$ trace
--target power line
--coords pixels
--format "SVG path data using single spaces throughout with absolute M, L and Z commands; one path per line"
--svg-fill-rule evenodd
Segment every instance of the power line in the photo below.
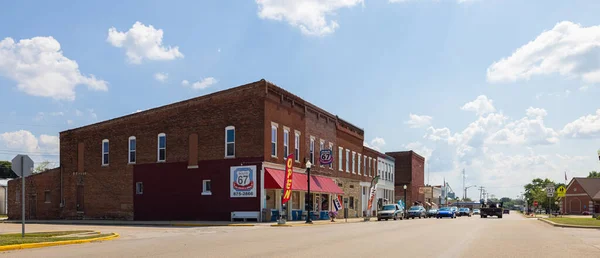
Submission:
M 17 150 L 6 150 L 0 149 L 0 153 L 5 152 L 11 153 L 33 155 L 37 154 L 46 155 L 59 155 L 59 153 L 55 153 L 37 152 L 32 152 Z
M 19 126 L 24 126 L 41 127 L 66 127 L 70 126 L 68 124 L 62 125 L 55 125 L 51 124 L 47 125 L 37 124 L 27 124 L 17 123 L 1 122 L 0 120 L 0 124 L 14 125 Z

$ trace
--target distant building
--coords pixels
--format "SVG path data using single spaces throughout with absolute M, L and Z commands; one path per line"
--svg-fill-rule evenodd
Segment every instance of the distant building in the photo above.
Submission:
M 585 211 L 592 213 L 600 213 L 600 178 L 574 178 L 568 183 L 566 194 L 561 203 L 562 210 L 567 214 L 580 214 Z
M 411 150 L 412 151 L 387 152 L 386 155 L 393 157 L 395 160 L 395 168 L 394 172 L 395 178 L 395 200 L 404 200 L 404 185 L 407 185 L 406 194 L 406 203 L 408 207 L 417 201 L 423 203 L 425 202 L 424 195 L 419 193 L 419 187 L 425 186 L 424 181 L 424 170 L 425 158 L 422 156 Z

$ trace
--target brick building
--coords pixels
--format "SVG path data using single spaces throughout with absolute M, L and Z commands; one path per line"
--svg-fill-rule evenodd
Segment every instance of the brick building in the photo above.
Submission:
M 568 185 L 566 193 L 564 198 L 561 202 L 561 209 L 567 214 L 573 214 L 578 215 L 585 211 L 592 213 L 600 213 L 600 178 L 573 178 Z
M 318 217 L 332 209 L 332 199 L 339 196 L 348 201 L 349 216 L 362 216 L 362 186 L 371 179 L 377 169 L 377 155 L 384 154 L 363 150 L 364 134 L 363 130 L 264 80 L 249 84 L 86 126 L 60 132 L 60 167 L 55 169 L 28 177 L 27 198 L 28 202 L 27 217 L 41 219 L 111 219 L 134 220 L 230 220 L 233 213 L 245 212 L 255 214 L 265 220 L 270 220 L 272 212 L 280 209 L 285 159 L 289 154 L 293 154 L 294 178 L 292 197 L 287 206 L 288 217 L 292 219 L 295 210 L 306 216 L 306 208 L 310 204 Z M 15 219 L 20 216 L 19 194 L 20 179 L 9 181 L 9 218 Z M 332 149 L 336 160 L 330 165 L 319 165 L 319 152 L 323 149 Z M 307 179 L 305 163 L 311 160 L 311 178 Z M 308 179 L 311 183 L 311 197 L 306 192 Z
M 409 206 L 418 201 L 425 204 L 424 195 L 419 193 L 419 187 L 425 186 L 424 181 L 424 168 L 425 158 L 411 150 L 410 151 L 388 152 L 385 154 L 392 157 L 395 159 L 395 196 L 396 200 L 404 200 L 404 185 L 407 185 L 406 195 L 407 205 Z

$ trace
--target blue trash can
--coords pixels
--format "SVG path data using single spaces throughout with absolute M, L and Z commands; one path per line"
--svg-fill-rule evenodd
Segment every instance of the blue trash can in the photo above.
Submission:
M 329 219 L 328 212 L 326 211 L 321 211 L 320 214 L 320 220 L 325 220 Z
M 313 211 L 311 211 L 310 218 L 312 220 L 316 220 L 317 215 L 316 217 L 316 215 L 317 213 Z
M 298 215 L 297 210 L 292 210 L 292 221 L 294 221 L 298 220 Z
M 279 210 L 272 210 L 271 217 L 271 222 L 276 222 L 278 220 L 279 214 Z

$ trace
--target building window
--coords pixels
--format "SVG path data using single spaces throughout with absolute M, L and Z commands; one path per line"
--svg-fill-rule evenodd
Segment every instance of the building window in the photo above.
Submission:
M 298 162 L 300 161 L 299 152 L 300 154 L 300 132 L 296 131 L 295 134 L 295 154 L 294 152 L 295 157 L 295 161 Z
M 225 128 L 225 157 L 234 157 L 235 155 L 235 127 L 233 126 L 229 126 Z
M 349 207 L 350 209 L 354 209 L 355 207 L 354 202 L 354 198 L 355 197 L 351 196 L 349 198 Z
M 331 152 L 331 156 L 332 158 L 335 157 L 334 154 L 333 143 L 329 142 L 329 149 Z M 333 169 L 333 163 L 332 161 L 329 165 L 329 169 Z
M 356 174 L 356 154 L 353 150 L 352 155 L 352 173 L 355 174 Z
M 309 151 L 310 150 L 309 156 L 310 160 L 313 165 L 315 164 L 314 159 L 314 148 L 315 138 L 311 136 L 310 141 Z
M 136 138 L 135 136 L 131 136 L 130 138 L 129 136 L 129 159 L 128 163 L 132 164 L 136 163 Z
M 210 195 L 212 194 L 211 189 L 211 180 L 203 180 L 203 188 L 202 195 Z
M 273 157 L 277 157 L 277 128 L 279 128 L 275 125 L 272 125 L 271 128 L 271 156 Z
M 109 141 L 108 139 L 104 139 L 102 142 L 102 164 L 103 166 L 107 166 L 109 163 Z
M 49 190 L 46 190 L 44 193 L 44 197 L 45 203 L 51 203 L 51 194 Z
M 368 176 L 368 172 L 366 168 L 367 168 L 367 156 L 363 156 L 363 173 L 366 178 Z
M 346 172 L 350 172 L 350 168 L 349 164 L 350 158 L 350 150 L 348 149 L 346 149 L 346 163 L 345 161 Z
M 358 157 L 358 158 L 357 162 L 358 161 L 357 168 L 358 172 L 357 170 L 358 175 L 361 175 L 361 160 L 362 156 L 359 152 Z
M 136 182 L 136 194 L 139 195 L 143 194 L 143 182 Z
M 342 147 L 338 147 L 338 169 L 339 171 L 343 171 L 343 149 Z
M 158 136 L 158 150 L 157 157 L 158 162 L 162 162 L 166 161 L 166 134 L 164 133 L 160 133 Z
M 369 177 L 372 177 L 372 159 L 373 158 L 369 157 L 368 165 L 368 169 Z
M 284 158 L 287 158 L 289 154 L 289 129 L 284 129 L 283 144 Z
M 325 146 L 325 144 L 324 140 L 320 140 L 320 151 L 325 149 L 324 144 Z M 320 163 L 320 167 L 323 167 L 322 163 L 321 165 Z M 320 152 L 319 155 L 320 157 Z

